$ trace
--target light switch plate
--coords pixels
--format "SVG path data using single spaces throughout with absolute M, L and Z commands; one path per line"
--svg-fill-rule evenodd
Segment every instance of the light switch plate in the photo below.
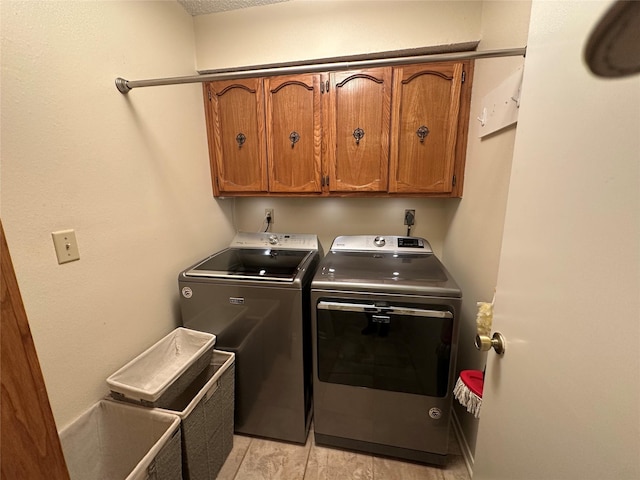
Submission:
M 59 264 L 66 263 L 80 259 L 78 247 L 74 230 L 62 230 L 64 231 L 52 232 L 52 236 L 58 261 Z

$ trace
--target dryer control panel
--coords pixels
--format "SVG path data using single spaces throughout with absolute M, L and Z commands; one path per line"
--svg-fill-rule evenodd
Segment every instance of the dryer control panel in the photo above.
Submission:
M 419 237 L 411 237 L 372 235 L 357 235 L 353 236 L 340 236 L 335 239 L 331 247 L 331 251 L 359 251 L 363 252 L 374 251 L 381 251 L 387 253 L 397 253 L 432 254 L 433 251 L 429 243 L 426 239 Z

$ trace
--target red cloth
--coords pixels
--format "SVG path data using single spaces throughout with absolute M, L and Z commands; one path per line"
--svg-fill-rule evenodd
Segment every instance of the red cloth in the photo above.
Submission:
M 483 372 L 476 370 L 465 370 L 460 372 L 460 377 L 465 385 L 475 394 L 482 399 L 483 389 Z

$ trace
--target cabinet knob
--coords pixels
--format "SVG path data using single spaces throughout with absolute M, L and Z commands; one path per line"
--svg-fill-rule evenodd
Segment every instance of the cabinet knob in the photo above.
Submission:
M 246 136 L 242 133 L 238 133 L 238 134 L 236 137 L 236 141 L 238 144 L 239 148 L 241 148 L 245 142 L 246 140 Z
M 291 147 L 293 148 L 295 144 L 299 141 L 300 137 L 300 136 L 296 131 L 292 131 L 289 137 L 289 139 L 291 142 Z
M 420 143 L 424 143 L 424 139 L 426 138 L 429 133 L 429 129 L 425 126 L 424 125 L 420 126 L 416 132 L 416 133 L 420 140 Z
M 365 134 L 364 130 L 363 130 L 360 128 L 356 128 L 353 133 L 353 137 L 354 137 L 356 141 L 356 145 L 359 145 L 360 140 L 362 139 Z

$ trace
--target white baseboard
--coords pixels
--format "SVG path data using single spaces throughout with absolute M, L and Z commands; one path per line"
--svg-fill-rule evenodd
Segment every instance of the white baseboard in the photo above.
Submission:
M 455 410 L 452 409 L 452 423 L 455 434 L 457 439 L 460 446 L 461 452 L 465 462 L 470 478 L 474 477 L 473 476 L 473 472 L 474 458 L 468 443 L 464 435 Z

